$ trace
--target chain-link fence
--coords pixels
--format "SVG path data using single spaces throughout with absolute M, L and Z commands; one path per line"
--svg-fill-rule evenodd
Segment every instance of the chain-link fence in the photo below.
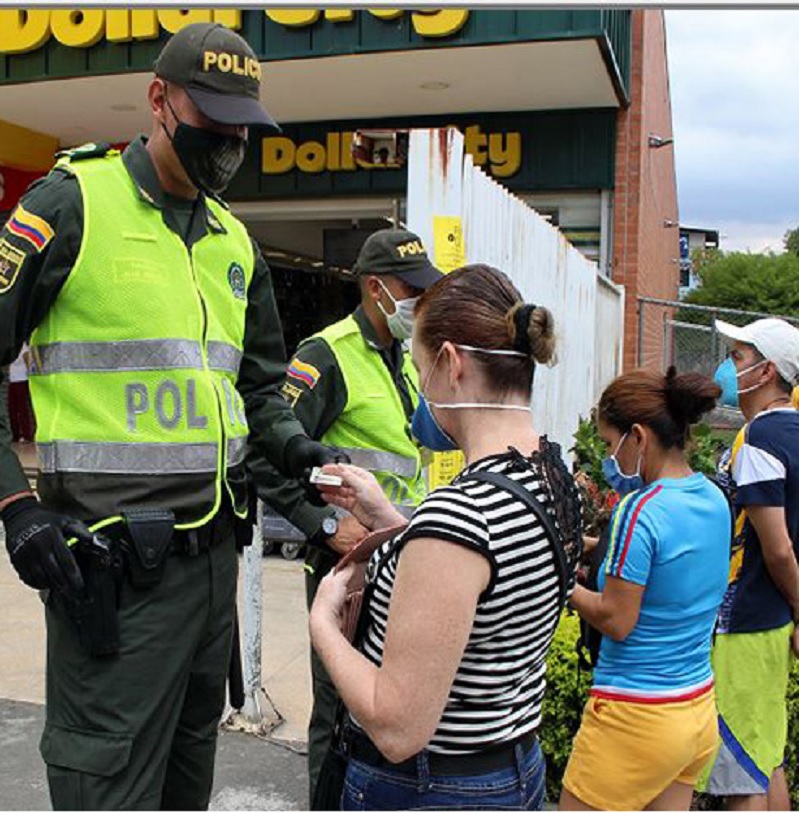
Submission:
M 637 365 L 664 371 L 671 365 L 675 365 L 679 372 L 696 371 L 712 376 L 717 366 L 725 357 L 728 348 L 723 338 L 715 328 L 715 320 L 719 319 L 735 325 L 744 325 L 759 318 L 778 317 L 799 326 L 799 319 L 782 315 L 707 306 L 643 297 L 638 298 L 638 344 Z
M 782 315 L 690 304 L 677 301 L 638 297 L 638 333 L 637 366 L 664 371 L 673 364 L 679 372 L 695 371 L 711 376 L 728 351 L 728 346 L 715 327 L 715 319 L 741 326 L 760 318 L 776 316 L 799 326 L 799 319 Z M 744 420 L 739 410 L 720 407 L 711 416 L 711 424 L 732 427 L 738 426 Z

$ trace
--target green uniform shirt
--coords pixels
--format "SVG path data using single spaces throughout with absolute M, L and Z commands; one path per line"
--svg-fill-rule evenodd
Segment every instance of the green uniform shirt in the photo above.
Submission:
M 283 394 L 290 403 L 308 435 L 318 441 L 343 412 L 348 400 L 344 379 L 333 351 L 323 338 L 310 338 L 299 347 L 293 359 L 309 364 L 320 373 L 312 389 L 295 377 L 287 379 L 283 386 Z M 275 471 L 263 472 L 257 478 L 260 496 L 282 513 L 309 538 L 319 531 L 323 518 L 334 513 L 329 507 L 317 507 L 307 501 L 303 488 L 293 481 L 280 478 Z M 353 315 L 367 344 L 387 368 L 400 396 L 408 423 L 408 433 L 414 408 L 411 392 L 414 385 L 406 377 L 402 369 L 404 351 L 401 343 L 395 340 L 388 348 L 382 346 L 363 309 L 359 306 Z
M 0 365 L 8 364 L 16 358 L 23 344 L 39 324 L 58 295 L 77 258 L 83 235 L 83 203 L 77 179 L 65 172 L 57 169 L 32 185 L 21 201 L 27 217 L 43 220 L 45 241 L 28 239 L 7 225 L 0 232 L 0 356 Z M 285 375 L 285 348 L 269 268 L 254 244 L 255 270 L 248 290 L 244 346 L 237 387 L 245 403 L 250 432 L 251 458 L 256 461 L 263 456 L 282 463 L 285 446 L 289 438 L 304 432 L 279 390 Z M 193 201 L 172 197 L 161 189 L 156 172 L 145 146 L 146 140 L 141 136 L 125 150 L 123 161 L 142 199 L 162 212 L 165 226 L 179 235 L 188 248 L 210 231 L 223 229 L 201 195 Z M 7 442 L 0 441 L 0 499 L 30 488 L 16 456 Z

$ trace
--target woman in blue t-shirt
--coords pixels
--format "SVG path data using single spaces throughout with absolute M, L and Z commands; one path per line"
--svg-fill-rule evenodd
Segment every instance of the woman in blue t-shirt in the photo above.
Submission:
M 577 586 L 570 601 L 579 614 L 604 635 L 592 688 L 565 775 L 560 803 L 561 809 L 689 809 L 697 777 L 716 749 L 718 737 L 710 656 L 712 628 L 726 587 L 731 520 L 728 502 L 718 486 L 689 468 L 684 452 L 690 426 L 714 407 L 721 390 L 710 378 L 694 373 L 678 375 L 672 366 L 666 375 L 640 369 L 619 377 L 603 392 L 598 409 L 599 431 L 612 453 L 604 464 L 607 480 L 623 497 L 612 515 L 610 545 L 598 579 L 599 593 Z

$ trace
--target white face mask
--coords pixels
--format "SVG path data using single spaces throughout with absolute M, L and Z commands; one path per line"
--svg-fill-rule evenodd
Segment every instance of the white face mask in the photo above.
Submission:
M 483 402 L 465 402 L 445 404 L 427 399 L 427 404 L 438 409 L 493 409 L 530 412 L 530 405 L 510 404 Z M 455 346 L 463 350 L 489 355 L 512 356 L 526 358 L 526 354 L 518 351 L 480 348 L 468 345 L 456 344 Z M 426 390 L 433 372 L 443 351 L 443 344 L 427 376 L 422 389 L 422 394 Z
M 388 328 L 393 337 L 400 341 L 404 341 L 411 338 L 414 321 L 413 311 L 418 297 L 413 297 L 397 300 L 382 282 L 377 280 L 394 305 L 394 313 L 388 315 L 379 300 L 377 304 L 386 319 Z

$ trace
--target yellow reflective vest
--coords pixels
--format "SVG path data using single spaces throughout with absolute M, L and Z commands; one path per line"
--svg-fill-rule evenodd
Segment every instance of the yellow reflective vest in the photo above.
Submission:
M 321 438 L 322 443 L 336 446 L 346 451 L 353 463 L 373 472 L 389 499 L 397 506 L 411 508 L 419 504 L 424 497 L 426 490 L 419 447 L 413 439 L 397 388 L 379 354 L 369 348 L 354 317 L 350 315 L 315 335 L 327 343 L 335 357 L 347 388 L 347 402 L 343 411 Z M 411 395 L 415 407 L 417 400 L 418 377 L 407 352 L 403 359 L 403 374 L 412 382 Z
M 55 480 L 59 489 L 70 489 L 70 482 L 80 482 L 81 495 L 72 495 L 88 515 L 100 518 L 95 506 L 100 491 L 106 507 L 116 488 L 129 499 L 125 478 L 134 474 L 152 478 L 134 507 L 191 503 L 179 527 L 193 527 L 207 522 L 218 510 L 225 487 L 239 515 L 246 510 L 246 495 L 242 477 L 233 484 L 228 472 L 244 460 L 248 431 L 243 402 L 235 387 L 243 348 L 247 290 L 254 268 L 253 248 L 244 226 L 216 201 L 206 201 L 222 229 L 198 241 L 190 250 L 163 222 L 161 210 L 142 200 L 117 152 L 100 157 L 62 163 L 79 181 L 84 210 L 83 237 L 77 260 L 51 309 L 31 338 L 33 366 L 29 383 L 37 421 L 37 440 L 42 478 Z

